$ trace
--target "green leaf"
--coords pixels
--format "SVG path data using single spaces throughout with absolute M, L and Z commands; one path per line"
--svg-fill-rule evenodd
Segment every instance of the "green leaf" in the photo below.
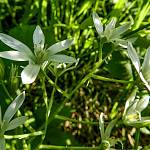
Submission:
M 92 17 L 93 17 L 93 21 L 96 29 L 99 35 L 101 35 L 101 34 L 103 31 L 103 24 L 101 22 L 99 17 L 96 12 L 93 12 Z
M 5 146 L 5 141 L 4 137 L 1 137 L 0 135 L 0 150 L 5 150 L 6 149 Z
M 87 29 L 88 27 L 93 25 L 93 21 L 91 16 L 88 17 L 81 23 L 79 27 L 81 28 L 79 29 Z
M 20 52 L 22 52 L 26 54 L 28 56 L 29 56 L 33 57 L 33 53 L 31 51 L 28 46 L 27 46 L 21 42 L 10 36 L 2 33 L 0 33 L 0 40 L 8 46 Z
M 0 107 L 0 127 L 1 129 L 2 121 L 2 116 L 1 105 Z
M 112 34 L 112 38 L 119 38 L 121 34 L 122 34 L 128 30 L 130 28 L 131 24 L 132 23 L 125 23 L 125 24 L 114 29 Z
M 23 92 L 18 96 L 17 96 L 15 100 L 10 104 L 5 113 L 3 119 L 3 124 L 2 129 L 5 130 L 6 130 L 6 129 L 8 126 L 8 124 L 12 118 L 21 106 L 22 105 L 25 98 L 25 92 Z
M 150 47 L 149 47 L 144 58 L 144 61 L 142 65 L 142 73 L 147 82 L 150 82 Z
M 140 62 L 139 57 L 136 51 L 132 45 L 132 43 L 130 42 L 128 42 L 128 48 L 127 46 L 128 54 L 132 62 L 138 73 L 140 72 Z
M 70 47 L 74 42 L 72 39 L 68 39 L 64 40 L 54 44 L 47 49 L 48 55 L 53 55 L 66 49 Z
M 65 55 L 52 55 L 54 56 L 49 56 L 48 59 L 49 61 L 61 63 L 75 63 L 77 60 L 75 58 Z
M 21 125 L 26 121 L 27 117 L 26 116 L 22 116 L 17 118 L 16 118 L 11 121 L 8 126 L 6 130 L 6 131 L 14 129 Z
M 0 57 L 12 60 L 19 61 L 28 61 L 29 59 L 24 53 L 16 51 L 3 51 L 5 52 L 0 52 Z
M 21 73 L 21 77 L 23 85 L 24 84 L 28 84 L 33 83 L 38 75 L 38 74 L 40 70 L 40 65 L 28 64 L 30 65 L 27 65 Z
M 105 140 L 104 129 L 104 122 L 103 118 L 104 114 L 102 113 L 101 112 L 99 119 L 99 127 L 101 135 L 102 140 Z
M 136 108 L 137 111 L 140 112 L 144 110 L 148 105 L 149 101 L 149 95 L 144 95 L 138 102 Z
M 119 119 L 117 118 L 113 120 L 108 124 L 108 125 L 105 131 L 105 137 L 106 139 L 110 137 L 111 132 L 116 123 L 116 121 Z
M 33 35 L 33 40 L 34 46 L 38 48 L 42 48 L 43 49 L 44 48 L 45 38 L 45 37 L 40 27 L 41 26 L 36 26 L 36 30 L 35 28 Z

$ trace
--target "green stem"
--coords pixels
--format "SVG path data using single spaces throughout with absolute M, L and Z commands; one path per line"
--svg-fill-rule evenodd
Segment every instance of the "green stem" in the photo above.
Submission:
M 99 150 L 99 147 L 82 147 L 68 146 L 62 146 L 48 145 L 42 145 L 38 148 L 43 149 L 50 149 L 63 150 Z
M 5 140 L 4 135 L 0 135 L 0 150 L 6 150 L 5 145 Z
M 46 115 L 46 119 L 45 124 L 44 135 L 43 133 L 41 144 L 44 140 L 46 135 L 48 124 L 49 117 L 51 112 L 52 105 L 53 105 L 54 96 L 56 89 L 54 85 L 53 88 L 51 95 L 50 100 L 48 103 L 48 104 Z M 55 79 L 55 85 L 57 85 L 57 76 Z
M 4 135 L 5 139 L 21 139 L 28 138 L 33 136 L 37 136 L 42 135 L 45 133 L 42 131 L 39 131 L 35 132 L 26 134 L 16 135 Z
M 45 78 L 43 78 L 42 81 L 42 85 L 43 93 L 43 97 L 46 107 L 47 109 L 48 107 L 48 98 L 46 90 L 45 82 Z
M 102 61 L 100 60 L 96 63 L 94 67 L 91 71 L 90 73 L 89 73 L 80 81 L 79 82 L 72 92 L 69 94 L 68 93 L 65 99 L 59 106 L 55 111 L 48 121 L 48 125 L 55 117 L 55 115 L 57 115 L 63 108 L 66 103 L 78 89 L 90 78 L 92 77 L 93 73 L 97 72 L 96 71 L 105 61 L 111 54 L 113 51 L 111 51 Z M 43 125 L 42 125 L 40 129 L 44 128 L 43 127 Z
M 94 73 L 91 77 L 95 79 L 104 81 L 111 82 L 123 83 L 127 84 L 126 83 L 134 82 L 132 81 L 119 80 L 110 78 L 102 77 L 104 76 L 94 75 Z
M 60 88 L 57 84 L 54 84 L 56 83 L 52 81 L 45 72 L 46 71 L 44 71 L 41 69 L 42 72 L 45 77 L 50 84 L 56 88 L 58 92 L 62 94 L 63 96 L 68 97 L 69 97 L 67 93 Z
M 140 128 L 136 128 L 135 143 L 134 150 L 138 150 L 139 141 L 140 137 Z
M 81 121 L 73 119 L 63 116 L 59 115 L 55 115 L 55 118 L 58 119 L 66 121 L 68 121 L 76 123 L 88 124 L 93 125 L 98 125 L 98 122 L 85 121 Z

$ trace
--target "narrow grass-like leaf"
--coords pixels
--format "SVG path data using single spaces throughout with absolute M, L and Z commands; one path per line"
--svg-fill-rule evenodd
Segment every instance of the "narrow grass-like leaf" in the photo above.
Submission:
M 3 120 L 4 125 L 8 126 L 8 124 L 14 115 L 18 110 L 21 106 L 25 98 L 25 92 L 23 92 L 18 96 L 17 96 L 15 100 L 10 104 L 6 111 L 4 115 Z M 2 128 L 7 128 L 5 126 Z
M 139 57 L 136 51 L 132 45 L 131 42 L 128 42 L 128 48 L 127 46 L 128 54 L 132 62 L 138 73 L 140 72 L 140 62 Z
M 96 29 L 99 35 L 101 35 L 101 34 L 103 31 L 103 24 L 101 22 L 99 17 L 96 12 L 93 12 L 92 17 L 93 15 L 93 21 Z
M 116 123 L 116 121 L 119 119 L 117 118 L 113 120 L 108 124 L 108 126 L 106 128 L 105 133 L 105 137 L 106 139 L 110 137 L 111 132 Z
M 45 38 L 45 37 L 40 27 L 41 26 L 36 26 L 36 29 L 34 30 L 33 37 L 33 42 L 35 46 L 35 47 L 39 48 L 39 47 L 43 49 L 44 48 Z
M 29 59 L 23 52 L 15 51 L 3 51 L 5 52 L 0 52 L 0 57 L 12 60 L 17 61 L 28 61 Z
M 104 114 L 102 113 L 101 112 L 99 119 L 99 127 L 101 135 L 102 140 L 105 140 L 104 129 L 104 122 L 103 118 Z
M 134 22 L 135 25 L 134 30 L 139 28 L 147 14 L 149 13 L 150 9 L 150 1 L 147 1 L 147 3 L 145 3 L 145 5 L 140 8 L 140 10 L 135 19 L 135 24 Z M 145 0 L 145 2 L 146 2 L 146 1 Z
M 50 61 L 60 63 L 75 63 L 77 60 L 75 58 L 65 55 L 54 55 L 52 56 L 51 56 L 47 59 Z
M 31 51 L 28 46 L 27 46 L 21 42 L 10 36 L 2 33 L 0 33 L 0 40 L 8 46 L 11 47 L 11 48 L 24 53 L 28 56 L 29 56 L 33 57 L 33 53 Z
M 22 116 L 17 118 L 16 118 L 11 121 L 8 126 L 6 130 L 6 131 L 14 129 L 21 125 L 26 121 L 27 117 L 26 116 Z
M 137 111 L 140 112 L 144 110 L 148 105 L 149 101 L 149 97 L 150 99 L 149 95 L 144 95 L 138 102 L 136 108 Z
M 28 65 L 24 68 L 24 69 L 21 74 L 22 83 L 25 84 L 29 84 L 34 82 L 40 70 L 40 65 L 36 65 L 30 64 Z
M 150 47 L 149 47 L 144 58 L 144 61 L 142 65 L 142 73 L 147 82 L 150 82 Z
M 0 107 L 0 128 L 1 130 L 2 120 L 2 116 L 1 105 Z
M 72 39 L 68 39 L 64 40 L 54 44 L 47 49 L 48 55 L 53 55 L 66 49 L 70 47 L 74 42 Z

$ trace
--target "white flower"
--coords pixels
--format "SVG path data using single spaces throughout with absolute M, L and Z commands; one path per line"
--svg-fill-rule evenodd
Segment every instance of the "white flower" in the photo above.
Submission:
M 118 42 L 118 44 L 124 45 L 125 43 L 125 41 L 121 39 L 121 35 L 130 28 L 131 24 L 132 23 L 126 23 L 123 25 L 116 28 L 115 27 L 116 23 L 116 19 L 114 18 L 112 18 L 112 19 L 105 27 L 104 29 L 103 25 L 100 20 L 99 15 L 98 17 L 97 13 L 94 12 L 93 15 L 93 21 L 96 29 L 101 39 L 102 38 L 106 38 L 107 40 L 107 42 Z
M 72 57 L 61 54 L 56 54 L 68 48 L 73 44 L 73 40 L 71 39 L 67 39 L 63 41 L 61 41 L 53 45 L 46 49 L 44 47 L 45 41 L 45 37 L 40 27 L 41 26 L 36 26 L 36 28 L 33 34 L 34 54 L 30 49 L 30 48 L 21 42 L 8 35 L 1 33 L 0 34 L 0 40 L 8 46 L 15 50 L 11 51 L 8 51 L 0 52 L 0 57 L 17 61 L 29 61 L 29 65 L 27 65 L 24 69 L 21 74 L 21 77 L 23 84 L 29 84 L 35 81 L 36 78 L 40 70 L 40 68 L 49 62 L 64 63 L 72 63 L 76 62 L 76 59 Z
M 148 106 L 149 102 L 149 98 L 150 98 L 148 94 L 145 94 L 140 97 L 136 98 L 137 93 L 137 89 L 133 90 L 131 94 L 127 100 L 125 105 L 125 109 L 123 115 L 123 119 L 124 123 L 130 126 L 142 127 L 145 126 L 150 125 L 150 117 L 141 117 L 141 112 Z
M 144 61 L 141 67 L 140 62 L 140 60 L 138 55 L 131 42 L 128 42 L 128 48 L 127 46 L 128 54 L 134 66 L 140 77 L 142 81 L 150 92 L 150 84 L 149 86 L 150 80 L 150 47 L 148 48 L 144 58 Z

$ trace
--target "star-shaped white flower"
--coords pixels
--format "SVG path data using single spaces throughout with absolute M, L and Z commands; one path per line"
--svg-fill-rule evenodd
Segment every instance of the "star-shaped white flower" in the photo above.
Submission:
M 148 48 L 146 53 L 144 59 L 142 66 L 140 64 L 140 60 L 138 55 L 131 42 L 128 42 L 128 48 L 127 46 L 128 54 L 134 66 L 140 77 L 142 81 L 149 91 L 150 91 L 150 83 L 149 85 L 150 81 L 150 47 Z
M 129 29 L 131 25 L 131 23 L 126 23 L 123 25 L 116 28 L 115 27 L 116 23 L 116 19 L 114 18 L 112 18 L 110 22 L 105 26 L 105 29 L 102 23 L 98 15 L 96 15 L 98 14 L 94 12 L 92 15 L 94 24 L 97 31 L 101 39 L 102 38 L 106 38 L 107 40 L 107 42 L 116 42 L 117 40 L 118 44 L 126 43 L 125 42 L 125 41 L 121 39 L 121 35 Z
M 30 48 L 21 42 L 8 35 L 1 33 L 0 34 L 0 40 L 8 46 L 15 50 L 11 51 L 8 51 L 0 52 L 0 57 L 12 60 L 19 61 L 29 61 L 29 63 L 24 69 L 21 74 L 21 77 L 23 84 L 29 84 L 35 81 L 36 78 L 39 72 L 41 67 L 49 62 L 64 63 L 72 63 L 76 62 L 76 59 L 72 57 L 66 55 L 60 54 L 56 54 L 68 48 L 73 44 L 73 40 L 72 39 L 68 39 L 58 42 L 46 49 L 47 48 L 44 48 L 45 41 L 45 37 L 40 27 L 41 26 L 36 26 L 36 28 L 33 34 L 34 54 L 30 49 Z
M 141 116 L 141 112 L 148 106 L 150 97 L 148 94 L 144 94 L 141 96 L 136 97 L 137 93 L 137 89 L 136 89 L 134 90 L 133 90 L 131 94 L 127 100 L 125 105 L 125 109 L 123 115 L 123 119 L 124 123 L 130 126 L 139 127 L 147 126 L 150 125 L 150 119 L 149 115 L 148 117 L 143 117 Z

